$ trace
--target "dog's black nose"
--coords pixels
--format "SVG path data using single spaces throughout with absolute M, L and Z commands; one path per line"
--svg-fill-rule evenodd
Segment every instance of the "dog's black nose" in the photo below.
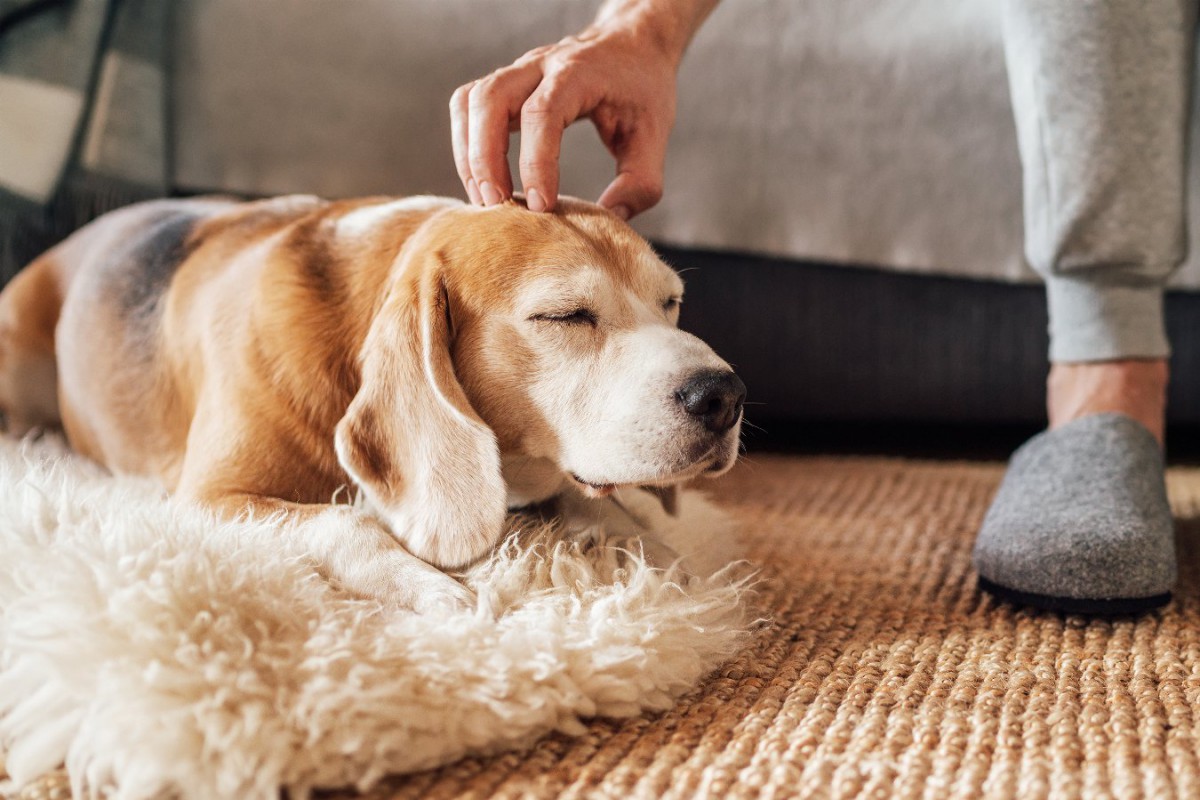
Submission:
M 718 433 L 726 432 L 740 419 L 747 388 L 737 375 L 729 371 L 705 371 L 691 376 L 676 392 L 676 397 L 687 413 L 700 419 L 708 430 Z

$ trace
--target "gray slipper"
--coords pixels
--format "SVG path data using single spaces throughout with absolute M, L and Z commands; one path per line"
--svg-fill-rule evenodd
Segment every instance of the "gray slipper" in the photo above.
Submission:
M 1124 414 L 1107 413 L 1087 416 L 1031 439 L 1014 453 L 1001 486 L 983 522 L 973 554 L 981 588 L 1007 601 L 1070 613 L 1135 614 L 1167 603 L 1177 574 L 1172 517 L 1166 494 L 1163 457 L 1156 439 L 1139 423 Z

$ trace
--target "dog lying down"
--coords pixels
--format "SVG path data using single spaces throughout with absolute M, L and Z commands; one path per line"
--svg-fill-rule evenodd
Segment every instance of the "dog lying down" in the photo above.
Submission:
M 152 201 L 103 215 L 28 266 L 0 294 L 0 405 L 10 434 L 61 425 L 74 449 L 115 471 L 154 476 L 176 495 L 227 516 L 274 514 L 348 590 L 419 609 L 470 602 L 466 588 L 440 570 L 461 567 L 487 554 L 503 534 L 507 510 L 558 498 L 607 497 L 619 487 L 649 486 L 669 509 L 679 482 L 726 472 L 736 459 L 745 386 L 704 342 L 676 328 L 683 283 L 629 227 L 596 205 L 564 198 L 555 214 L 532 214 L 515 201 L 484 209 L 436 197 L 340 201 L 295 196 L 248 203 L 216 198 Z M 366 510 L 333 501 L 350 485 L 364 498 Z

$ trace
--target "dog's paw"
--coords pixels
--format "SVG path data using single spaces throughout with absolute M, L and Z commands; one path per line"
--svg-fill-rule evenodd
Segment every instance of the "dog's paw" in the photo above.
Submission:
M 476 609 L 477 599 L 476 594 L 455 579 L 438 571 L 439 580 L 418 581 L 409 588 L 408 595 L 412 598 L 409 604 L 413 611 L 422 614 L 468 613 Z
M 391 608 L 407 609 L 420 613 L 468 612 L 476 607 L 476 598 L 473 592 L 453 577 L 424 562 L 397 546 L 394 551 L 379 557 L 376 564 L 366 565 L 353 582 L 347 582 L 347 588 L 372 598 Z
M 305 521 L 298 529 L 304 535 L 308 551 L 336 583 L 349 592 L 375 600 L 390 608 L 404 608 L 423 613 L 470 610 L 476 606 L 475 594 L 454 578 L 414 555 L 399 542 L 376 520 L 348 507 L 330 507 L 322 513 Z

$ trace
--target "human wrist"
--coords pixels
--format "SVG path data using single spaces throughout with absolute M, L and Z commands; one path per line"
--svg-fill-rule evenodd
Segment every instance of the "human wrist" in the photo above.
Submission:
M 654 49 L 668 60 L 672 66 L 677 67 L 693 37 L 719 0 L 608 0 L 601 6 L 592 29 L 599 32 L 622 30 Z

